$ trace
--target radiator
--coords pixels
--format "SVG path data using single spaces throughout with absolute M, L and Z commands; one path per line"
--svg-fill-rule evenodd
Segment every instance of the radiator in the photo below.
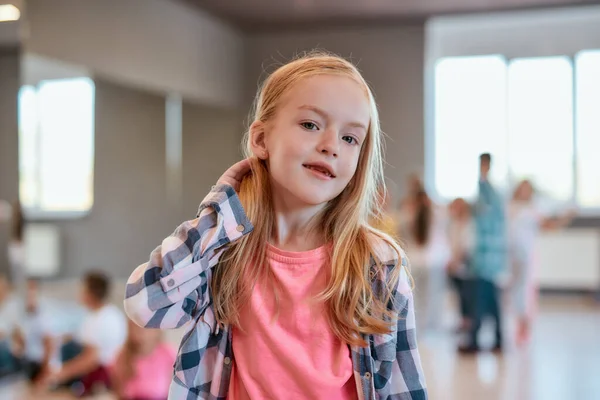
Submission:
M 569 229 L 560 231 L 543 233 L 538 240 L 538 279 L 541 289 L 593 290 L 600 290 L 600 231 L 592 229 Z

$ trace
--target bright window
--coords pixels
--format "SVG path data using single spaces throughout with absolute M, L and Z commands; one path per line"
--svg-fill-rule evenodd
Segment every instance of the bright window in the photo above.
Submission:
M 494 166 L 491 179 L 499 182 L 506 176 L 506 136 L 505 132 L 506 96 L 506 62 L 502 56 L 482 56 L 480 57 L 464 57 L 443 59 L 436 65 L 435 80 L 435 186 L 439 196 L 447 198 L 476 196 L 479 171 L 479 154 L 485 152 L 492 153 Z
M 577 199 L 581 207 L 590 208 L 600 208 L 600 157 L 599 153 L 600 147 L 600 50 L 581 52 L 576 58 L 576 69 L 577 83 L 576 87 L 577 99 L 576 105 L 577 109 L 576 118 L 577 135 L 576 139 L 577 169 Z
M 433 166 L 434 186 L 438 197 L 443 200 L 459 197 L 471 198 L 476 192 L 478 155 L 487 151 L 493 155 L 492 180 L 500 190 L 513 188 L 519 180 L 530 178 L 546 199 L 562 203 L 574 200 L 582 209 L 600 209 L 600 111 L 600 50 L 581 51 L 575 59 L 565 56 L 518 58 L 507 61 L 501 56 L 452 57 L 439 60 L 435 69 L 435 92 Z
M 510 179 L 513 183 L 528 177 L 541 192 L 553 199 L 560 201 L 569 201 L 573 193 L 573 74 L 571 60 L 566 57 L 516 59 L 508 65 L 508 147 Z
M 94 132 L 94 101 L 95 89 L 93 81 L 88 78 L 41 81 L 37 86 L 25 86 L 21 88 L 19 101 L 20 198 L 26 212 L 38 216 L 74 216 L 83 214 L 91 209 L 93 202 Z

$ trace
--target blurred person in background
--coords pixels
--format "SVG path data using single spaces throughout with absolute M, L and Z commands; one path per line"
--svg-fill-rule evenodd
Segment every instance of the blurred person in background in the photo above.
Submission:
M 0 273 L 0 377 L 7 376 L 19 371 L 19 364 L 17 359 L 14 355 L 15 347 L 15 341 L 14 340 L 18 322 L 21 315 L 21 309 L 22 305 L 18 298 L 13 291 L 6 276 Z
M 509 232 L 509 251 L 512 276 L 510 288 L 513 306 L 517 317 L 517 327 L 516 338 L 517 344 L 525 344 L 530 337 L 531 321 L 537 307 L 538 290 L 536 280 L 537 266 L 536 253 L 536 242 L 541 230 L 549 230 L 558 229 L 569 224 L 574 216 L 575 212 L 571 211 L 557 217 L 551 217 L 545 216 L 540 207 L 534 198 L 535 190 L 530 180 L 523 180 L 515 188 L 508 210 Z
M 55 351 L 55 341 L 52 334 L 51 323 L 51 316 L 48 309 L 45 306 L 45 302 L 40 301 L 39 294 L 39 290 L 37 281 L 30 279 L 27 283 L 27 288 L 25 308 L 25 313 L 19 318 L 18 325 L 16 332 L 15 354 L 21 361 L 28 379 L 35 384 L 40 377 L 50 372 L 50 364 Z
M 27 276 L 25 268 L 25 246 L 24 242 L 25 220 L 20 202 L 18 200 L 13 202 L 11 209 L 11 230 L 10 239 L 8 243 L 8 256 L 10 271 L 10 277 L 17 294 L 23 299 L 25 299 L 27 290 Z
M 407 254 L 409 258 L 415 283 L 415 301 L 416 313 L 421 318 L 419 322 L 424 329 L 436 329 L 441 327 L 443 313 L 446 282 L 444 268 L 448 259 L 448 253 L 445 227 L 447 215 L 442 208 L 434 204 L 422 187 L 414 193 L 412 198 L 406 200 L 404 213 L 405 223 L 410 222 L 405 227 L 407 236 L 403 238 L 406 245 Z M 417 180 L 412 180 L 413 189 L 417 189 Z
M 108 303 L 110 288 L 110 279 L 101 272 L 89 272 L 84 277 L 82 283 L 81 300 L 89 312 L 86 316 L 74 342 L 62 347 L 62 366 L 43 377 L 43 384 L 48 386 L 52 385 L 69 386 L 75 395 L 81 396 L 90 394 L 96 386 L 110 387 L 109 367 L 113 364 L 127 337 L 127 324 L 124 314 L 114 305 Z
M 495 321 L 495 345 L 491 348 L 495 351 L 501 351 L 503 343 L 502 321 L 500 295 L 500 281 L 507 270 L 507 251 L 505 206 L 501 197 L 488 180 L 492 159 L 489 153 L 480 154 L 480 170 L 479 191 L 474 210 L 476 237 L 472 268 L 473 277 L 472 286 L 473 318 L 467 342 L 459 347 L 459 351 L 466 353 L 473 353 L 479 351 L 478 334 L 484 318 L 489 316 Z
M 395 216 L 397 221 L 396 224 L 399 236 L 402 242 L 406 245 L 412 236 L 412 227 L 418 205 L 418 194 L 424 190 L 423 184 L 417 173 L 412 173 L 407 180 L 407 192 L 404 198 L 400 202 L 398 206 L 398 210 Z
M 471 326 L 471 300 L 472 296 L 469 295 L 470 283 L 471 280 L 470 271 L 475 245 L 475 228 L 469 203 L 462 198 L 458 198 L 451 202 L 448 208 L 449 212 L 448 235 L 450 254 L 450 258 L 446 268 L 448 276 L 456 291 L 459 302 L 459 308 L 461 320 L 459 327 L 459 332 L 465 332 L 469 330 Z
M 371 223 L 373 227 L 386 233 L 396 239 L 398 239 L 398 223 L 397 218 L 391 206 L 392 204 L 392 197 L 390 192 L 386 190 L 385 186 L 381 186 L 378 192 L 377 196 L 382 205 L 382 214 L 374 218 Z
M 159 330 L 142 328 L 129 320 L 128 329 L 128 337 L 111 370 L 111 382 L 113 390 L 120 400 L 167 400 L 173 371 L 173 367 L 176 357 L 176 350 L 170 345 L 164 341 L 163 332 Z

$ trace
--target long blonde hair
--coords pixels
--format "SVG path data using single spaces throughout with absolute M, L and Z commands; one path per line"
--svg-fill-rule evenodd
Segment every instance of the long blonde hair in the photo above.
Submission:
M 328 286 L 315 300 L 325 302 L 330 326 L 338 338 L 351 345 L 367 346 L 362 336 L 368 334 L 381 334 L 390 332 L 392 314 L 386 305 L 390 300 L 393 287 L 397 284 L 401 270 L 400 265 L 389 273 L 385 289 L 374 292 L 371 283 L 373 273 L 383 273 L 383 266 L 376 253 L 374 240 L 385 240 L 400 257 L 400 248 L 391 237 L 371 227 L 368 222 L 383 217 L 381 187 L 385 188 L 382 152 L 382 136 L 376 104 L 369 86 L 354 65 L 339 57 L 321 52 L 312 52 L 280 67 L 267 78 L 259 91 L 255 104 L 254 121 L 267 122 L 275 116 L 282 96 L 303 79 L 317 75 L 333 75 L 351 78 L 363 88 L 370 105 L 370 123 L 366 139 L 360 153 L 356 173 L 342 193 L 328 203 L 317 217 L 326 241 L 332 243 L 331 258 L 331 273 Z M 256 157 L 251 150 L 249 132 L 245 136 L 246 155 L 251 161 L 252 172 L 242 181 L 239 196 L 248 218 L 254 224 L 254 231 L 233 244 L 225 253 L 214 273 L 211 287 L 217 319 L 221 324 L 232 324 L 239 327 L 239 310 L 248 300 L 257 281 L 272 283 L 274 280 L 267 261 L 267 242 L 271 239 L 275 224 L 267 163 Z M 378 270 L 370 271 L 371 258 L 376 261 Z M 253 271 L 247 271 L 250 264 Z

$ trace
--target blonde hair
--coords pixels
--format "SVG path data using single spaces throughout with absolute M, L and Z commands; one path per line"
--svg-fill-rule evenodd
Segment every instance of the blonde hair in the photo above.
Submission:
M 371 227 L 369 222 L 383 217 L 382 203 L 385 197 L 382 149 L 382 139 L 377 108 L 373 95 L 366 82 L 354 65 L 340 57 L 321 52 L 312 52 L 280 67 L 267 78 L 259 91 L 255 104 L 254 121 L 267 122 L 275 116 L 282 97 L 294 86 L 306 78 L 317 75 L 330 75 L 347 77 L 353 80 L 363 88 L 370 106 L 370 122 L 366 139 L 361 150 L 355 175 L 341 194 L 331 201 L 316 218 L 327 242 L 331 244 L 331 273 L 327 288 L 314 300 L 325 302 L 329 324 L 338 338 L 351 345 L 367 346 L 361 335 L 381 334 L 390 332 L 392 314 L 386 305 L 390 301 L 392 292 L 399 279 L 401 267 L 394 268 L 390 273 L 383 275 L 383 266 L 377 256 L 375 240 L 385 240 L 400 258 L 401 251 L 398 245 L 390 236 Z M 267 243 L 272 236 L 275 225 L 267 164 L 252 153 L 248 131 L 245 138 L 246 156 L 250 158 L 252 171 L 241 183 L 239 195 L 247 216 L 254 225 L 254 231 L 233 244 L 226 252 L 214 272 L 212 290 L 217 320 L 223 324 L 232 324 L 239 327 L 239 308 L 248 301 L 250 294 L 258 280 L 272 284 L 274 280 L 267 261 Z M 371 284 L 373 272 L 388 277 L 384 290 L 374 293 Z M 376 260 L 378 271 L 370 271 L 371 258 Z M 252 272 L 248 271 L 247 265 L 252 265 Z

